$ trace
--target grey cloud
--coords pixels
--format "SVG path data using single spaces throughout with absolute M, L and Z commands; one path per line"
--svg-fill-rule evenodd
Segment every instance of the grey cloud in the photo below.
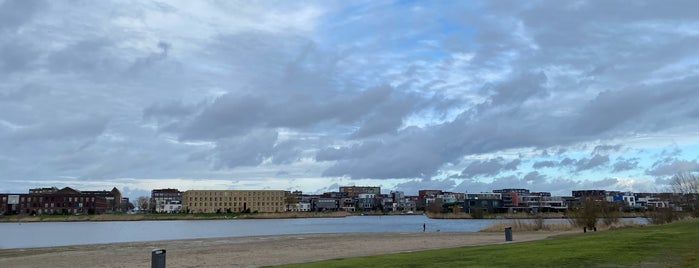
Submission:
M 616 145 L 600 145 L 596 146 L 593 150 L 593 154 L 607 154 L 615 152 L 618 152 L 622 147 L 622 145 L 618 144 Z
M 566 166 L 573 165 L 578 162 L 577 161 L 573 159 L 567 157 L 562 160 L 561 160 L 559 164 L 562 166 Z
M 617 159 L 616 163 L 614 163 L 613 168 L 613 172 L 618 172 L 636 169 L 638 166 L 639 162 L 639 158 L 633 158 L 629 159 L 621 158 L 621 157 Z
M 13 132 L 9 135 L 8 139 L 18 142 L 25 142 L 41 140 L 67 140 L 93 138 L 102 134 L 106 128 L 110 119 L 98 117 L 83 117 L 81 118 L 75 118 L 59 121 L 49 121 L 23 128 Z
M 244 136 L 219 140 L 215 150 L 216 154 L 216 165 L 219 169 L 223 167 L 232 168 L 243 166 L 254 166 L 258 165 L 273 154 L 274 145 L 278 137 L 277 131 L 256 130 Z
M 548 161 L 542 161 L 536 162 L 531 166 L 536 169 L 545 168 L 549 168 L 554 167 L 558 164 L 556 163 L 558 162 L 546 160 Z
M 549 95 L 544 86 L 547 80 L 546 74 L 542 72 L 537 73 L 526 73 L 518 75 L 503 84 L 497 85 L 494 89 L 495 93 L 492 97 L 492 104 L 495 105 L 516 104 L 520 104 L 528 99 L 532 97 L 545 97 Z
M 376 144 L 369 153 L 360 158 L 355 158 L 338 160 L 335 164 L 323 172 L 322 176 L 337 176 L 348 175 L 354 178 L 373 178 L 377 179 L 390 178 L 422 178 L 431 177 L 444 162 L 454 159 L 456 151 L 449 151 L 449 147 L 442 147 L 447 144 L 436 144 L 429 142 L 428 133 L 416 128 L 412 128 L 406 130 L 399 134 L 399 138 Z
M 581 159 L 576 162 L 576 171 L 580 171 L 587 170 L 599 167 L 600 166 L 608 164 L 610 160 L 608 155 L 602 155 L 596 154 L 598 155 L 594 155 L 591 159 L 585 158 Z
M 29 84 L 30 85 L 25 85 L 15 90 L 10 90 L 4 94 L 1 90 L 0 93 L 0 102 L 12 102 L 19 103 L 24 102 L 33 97 L 41 95 L 47 94 L 49 90 L 39 85 Z
M 32 20 L 41 9 L 48 4 L 44 1 L 34 0 L 7 0 L 0 3 L 0 30 L 13 30 Z
M 519 159 L 515 159 L 505 164 L 503 167 L 504 170 L 517 170 L 518 166 L 520 165 L 522 161 Z
M 168 56 L 169 51 L 172 46 L 169 42 L 161 41 L 157 45 L 159 52 L 151 53 L 143 57 L 137 58 L 132 65 L 128 68 L 127 73 L 130 78 L 135 78 L 133 77 L 141 78 L 143 73 L 147 70 L 155 67 L 159 63 L 165 60 Z
M 605 189 L 614 185 L 618 183 L 618 179 L 614 178 L 607 178 L 597 181 L 595 181 L 592 185 L 597 188 L 600 188 Z
M 382 144 L 378 142 L 364 142 L 364 143 L 348 146 L 337 148 L 327 148 L 319 150 L 316 155 L 315 159 L 318 161 L 331 161 L 343 159 L 359 158 L 372 153 Z
M 655 162 L 651 169 L 646 170 L 646 174 L 654 176 L 671 176 L 681 172 L 688 172 L 699 171 L 699 164 L 696 160 L 688 161 L 690 160 L 669 159 L 666 159 Z
M 25 40 L 17 38 L 2 38 L 0 41 L 0 60 L 0 69 L 6 73 L 5 75 L 23 71 L 25 71 L 35 65 L 41 54 L 40 49 L 33 44 Z
M 274 128 L 279 127 L 302 128 L 308 127 L 325 122 L 338 122 L 351 125 L 359 122 L 363 118 L 367 119 L 353 137 L 358 138 L 381 133 L 394 131 L 401 126 L 402 118 L 408 115 L 417 100 L 407 97 L 404 102 L 400 100 L 402 93 L 396 92 L 389 86 L 371 88 L 354 94 L 339 94 L 329 99 L 321 99 L 317 96 L 292 94 L 285 92 L 261 92 L 257 94 L 225 94 L 203 108 L 202 112 L 179 126 L 181 138 L 186 139 L 217 139 L 232 135 L 238 135 L 254 128 Z M 145 114 L 154 112 L 149 110 Z
M 515 159 L 509 162 L 505 162 L 503 158 L 499 157 L 483 161 L 476 161 L 472 162 L 463 170 L 461 175 L 467 178 L 470 177 L 482 175 L 488 175 L 490 176 L 495 175 L 503 171 L 512 170 L 516 170 L 518 166 L 522 161 L 518 159 Z
M 481 175 L 494 175 L 500 172 L 503 167 L 502 158 L 495 158 L 497 159 L 492 159 L 484 161 L 475 161 L 470 163 L 462 172 L 462 176 L 469 177 Z
M 271 156 L 272 158 L 272 162 L 277 165 L 294 163 L 300 158 L 301 150 L 299 146 L 298 142 L 292 141 L 286 141 L 277 144 L 274 146 L 273 151 Z
M 534 184 L 544 183 L 546 182 L 547 176 L 536 171 L 534 171 L 527 173 L 523 178 L 523 180 L 529 183 Z
M 143 117 L 147 119 L 152 119 L 161 120 L 170 119 L 185 118 L 190 116 L 194 114 L 198 109 L 200 105 L 191 105 L 185 104 L 180 101 L 175 102 L 165 103 L 156 103 L 151 105 L 143 110 Z

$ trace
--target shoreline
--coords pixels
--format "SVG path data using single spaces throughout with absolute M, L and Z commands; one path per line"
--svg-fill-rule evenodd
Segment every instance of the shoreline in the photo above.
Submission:
M 92 221 L 96 222 L 109 221 L 151 221 L 192 220 L 228 220 L 237 219 L 241 220 L 248 219 L 284 219 L 307 218 L 339 218 L 353 216 L 408 216 L 423 215 L 431 219 L 491 219 L 496 220 L 539 219 L 569 219 L 563 214 L 546 214 L 539 216 L 528 214 L 490 214 L 480 218 L 475 218 L 466 213 L 441 213 L 437 214 L 429 213 L 416 213 L 412 214 L 398 213 L 370 213 L 364 214 L 344 212 L 287 212 L 283 213 L 262 213 L 240 214 L 111 214 L 89 215 L 50 215 L 26 216 L 10 215 L 0 216 L 0 223 L 8 223 L 17 222 L 21 223 L 40 222 L 88 222 Z M 635 213 L 624 215 L 618 218 L 632 218 L 645 217 L 645 215 Z
M 291 263 L 300 263 L 319 260 L 425 250 L 454 247 L 512 243 L 544 239 L 571 232 L 515 232 L 513 242 L 506 242 L 502 233 L 475 232 L 471 233 L 427 232 L 406 232 L 388 233 L 345 233 L 284 235 L 212 238 L 139 242 L 14 249 L 0 249 L 0 267 L 37 267 L 49 265 L 55 267 L 147 267 L 151 260 L 151 251 L 156 248 L 166 249 L 167 267 L 253 267 Z

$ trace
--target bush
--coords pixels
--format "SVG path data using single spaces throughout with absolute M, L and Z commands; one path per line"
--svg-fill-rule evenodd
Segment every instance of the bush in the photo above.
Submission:
M 647 212 L 645 216 L 649 219 L 650 223 L 655 224 L 663 224 L 670 223 L 680 218 L 680 215 L 671 208 L 657 208 L 652 211 Z
M 483 219 L 485 214 L 483 209 L 477 208 L 475 209 L 471 209 L 470 214 L 472 218 L 477 219 Z

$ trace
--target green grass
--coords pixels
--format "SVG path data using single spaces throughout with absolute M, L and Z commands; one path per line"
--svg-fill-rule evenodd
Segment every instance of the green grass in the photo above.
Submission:
M 331 260 L 318 262 L 286 265 L 280 267 L 364 267 L 368 266 L 383 267 L 526 267 L 692 267 L 699 267 L 699 220 L 695 219 L 665 225 L 637 227 L 562 236 L 545 240 L 497 245 L 468 247 L 424 251 Z

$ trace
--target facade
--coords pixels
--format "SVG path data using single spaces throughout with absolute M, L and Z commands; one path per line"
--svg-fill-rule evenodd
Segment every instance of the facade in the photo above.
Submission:
M 59 190 L 56 188 L 40 188 L 44 190 L 32 189 L 31 194 L 0 194 L 0 214 L 7 214 L 36 215 L 45 214 L 100 214 L 111 210 L 109 203 L 104 196 L 96 195 L 90 193 L 86 193 L 67 187 Z
M 285 191 L 281 190 L 188 190 L 183 193 L 182 198 L 182 209 L 189 213 L 219 213 L 242 212 L 248 211 L 251 212 L 281 212 L 285 211 Z
M 171 189 L 155 189 L 151 191 L 151 202 L 155 208 L 155 212 L 160 213 L 175 213 L 180 211 L 178 210 L 172 211 L 172 209 L 178 207 L 177 204 L 181 209 L 182 201 L 182 192 L 177 189 Z
M 313 199 L 314 202 L 312 204 L 312 210 L 317 211 L 334 211 L 338 210 L 338 199 L 332 198 L 326 198 L 320 197 L 322 198 Z
M 119 190 L 115 187 L 110 191 L 103 190 L 101 191 L 82 191 L 83 194 L 91 196 L 97 196 L 105 198 L 108 207 L 107 210 L 113 212 L 121 211 L 122 207 L 121 204 L 122 196 Z
M 178 201 L 172 200 L 163 205 L 159 212 L 162 213 L 177 213 L 181 212 L 182 208 L 182 206 L 181 201 Z
M 604 190 L 574 190 L 576 191 L 572 191 L 572 196 L 579 199 L 582 198 L 589 197 L 597 199 L 605 199 L 607 195 L 606 191 Z
M 372 186 L 341 186 L 340 188 L 339 186 L 339 191 L 342 195 L 342 197 L 345 197 L 354 198 L 359 196 L 359 194 L 373 194 L 377 195 L 381 194 L 380 187 Z

